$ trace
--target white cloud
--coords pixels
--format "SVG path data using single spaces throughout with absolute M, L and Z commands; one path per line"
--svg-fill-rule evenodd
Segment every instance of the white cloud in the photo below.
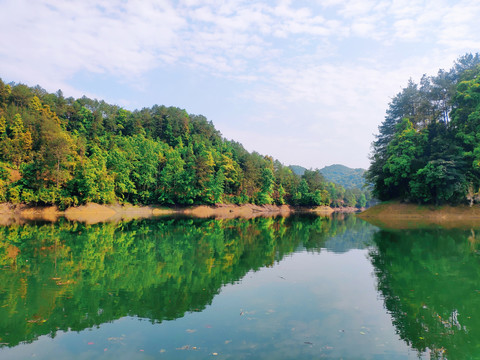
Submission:
M 448 68 L 456 57 L 467 51 L 477 51 L 480 47 L 480 37 L 477 22 L 480 17 L 480 3 L 469 1 L 423 0 L 290 0 L 268 1 L 244 0 L 77 0 L 71 1 L 49 0 L 2 0 L 2 10 L 0 14 L 0 75 L 13 80 L 39 84 L 53 91 L 61 87 L 66 94 L 75 96 L 94 93 L 95 97 L 109 99 L 111 95 L 74 87 L 70 80 L 80 74 L 110 78 L 129 87 L 140 98 L 148 91 L 159 91 L 150 78 L 153 70 L 164 74 L 188 72 L 199 75 L 199 89 L 213 79 L 221 79 L 231 87 L 230 92 L 220 88 L 211 96 L 213 109 L 227 103 L 224 92 L 241 100 L 247 108 L 242 115 L 250 130 L 242 130 L 242 123 L 236 115 L 232 113 L 232 125 L 218 119 L 229 133 L 269 154 L 268 145 L 283 162 L 294 162 L 293 156 L 299 156 L 312 166 L 316 160 L 326 166 L 329 156 L 342 156 L 352 146 L 348 161 L 356 161 L 365 166 L 370 141 L 383 117 L 389 98 L 397 93 L 410 77 L 418 80 L 423 73 L 434 74 L 439 67 Z M 189 100 L 175 93 L 179 106 L 188 108 Z M 268 127 L 275 129 L 274 136 L 266 134 Z M 295 151 L 285 150 L 285 143 L 291 144 Z M 115 101 L 125 103 L 123 95 Z M 210 118 L 216 115 L 205 113 Z
M 11 76 L 21 77 L 22 72 L 32 67 L 41 70 L 58 79 L 67 79 L 79 71 L 87 71 L 97 73 L 109 73 L 133 78 L 158 65 L 155 55 L 164 48 L 170 49 L 176 38 L 175 30 L 184 25 L 185 21 L 175 13 L 168 3 L 124 3 L 120 1 L 112 2 L 83 1 L 79 2 L 47 1 L 30 2 L 21 0 L 7 2 L 8 10 L 1 15 L 2 33 L 12 35 L 0 37 L 0 59 L 8 58 L 7 64 L 17 63 L 17 70 L 11 68 Z

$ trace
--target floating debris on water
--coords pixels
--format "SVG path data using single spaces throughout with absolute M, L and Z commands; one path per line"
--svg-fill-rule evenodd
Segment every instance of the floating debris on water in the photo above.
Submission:
M 176 350 L 195 350 L 199 349 L 195 346 L 187 345 L 185 345 L 179 348 L 176 348 Z

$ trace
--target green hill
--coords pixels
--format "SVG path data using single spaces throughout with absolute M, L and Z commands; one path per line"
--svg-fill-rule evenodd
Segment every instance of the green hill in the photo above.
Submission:
M 353 169 L 343 165 L 337 164 L 327 166 L 319 170 L 318 171 L 324 176 L 326 180 L 343 186 L 344 188 L 349 189 L 357 188 L 361 189 L 365 182 L 363 175 L 366 170 L 361 168 Z M 290 165 L 289 167 L 292 171 L 294 173 L 299 176 L 303 175 L 307 169 L 301 166 L 295 165 Z
M 305 171 L 302 178 L 272 157 L 248 152 L 240 143 L 225 139 L 205 116 L 190 114 L 179 108 L 160 105 L 131 111 L 95 99 L 64 97 L 62 92 L 50 93 L 39 86 L 29 87 L 23 84 L 5 84 L 0 78 L 0 203 L 26 204 L 35 206 L 56 205 L 63 209 L 88 203 L 114 203 L 175 205 L 214 204 L 288 204 L 300 206 L 364 206 L 369 197 L 360 192 L 349 192 L 327 181 L 315 171 Z
M 362 188 L 365 183 L 365 180 L 363 176 L 366 170 L 359 168 L 353 169 L 343 165 L 337 164 L 333 164 L 335 165 L 327 166 L 319 170 L 322 174 L 328 180 L 339 184 L 343 186 L 347 189 L 358 188 Z
M 290 165 L 289 167 L 295 175 L 302 176 L 305 172 L 307 169 L 301 166 L 295 165 Z

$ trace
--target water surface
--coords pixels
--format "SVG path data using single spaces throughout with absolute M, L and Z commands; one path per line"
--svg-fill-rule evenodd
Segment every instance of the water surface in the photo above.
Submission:
M 476 230 L 382 230 L 352 216 L 342 217 L 294 216 L 290 217 L 220 220 L 179 218 L 86 225 L 64 221 L 56 223 L 38 223 L 0 228 L 0 358 L 11 359 L 92 359 L 158 359 L 301 359 L 324 358 L 338 359 L 475 358 L 480 352 L 480 256 Z

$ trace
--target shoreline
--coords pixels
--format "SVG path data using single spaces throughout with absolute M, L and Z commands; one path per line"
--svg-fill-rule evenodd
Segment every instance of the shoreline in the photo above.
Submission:
M 475 205 L 471 207 L 467 205 L 459 205 L 455 206 L 447 205 L 438 206 L 401 203 L 397 201 L 389 201 L 374 206 L 358 214 L 357 217 L 383 229 L 414 229 L 430 227 L 455 228 L 476 228 L 480 227 L 480 205 Z
M 62 218 L 72 221 L 76 221 L 91 224 L 102 222 L 114 222 L 165 216 L 183 215 L 198 218 L 215 218 L 220 219 L 243 218 L 254 218 L 260 216 L 266 217 L 275 216 L 288 216 L 294 213 L 313 213 L 321 215 L 329 215 L 335 212 L 355 212 L 359 209 L 351 208 L 340 208 L 336 209 L 324 206 L 312 208 L 302 207 L 295 207 L 288 205 L 257 205 L 249 204 L 241 205 L 221 204 L 213 206 L 199 205 L 188 207 L 179 207 L 169 208 L 152 205 L 148 206 L 143 206 L 112 204 L 105 205 L 90 203 L 81 206 L 68 208 L 64 211 L 60 211 L 57 206 L 31 206 L 20 204 L 1 203 L 0 208 L 0 226 L 6 226 L 16 224 L 21 224 L 32 221 L 40 221 L 55 222 Z

